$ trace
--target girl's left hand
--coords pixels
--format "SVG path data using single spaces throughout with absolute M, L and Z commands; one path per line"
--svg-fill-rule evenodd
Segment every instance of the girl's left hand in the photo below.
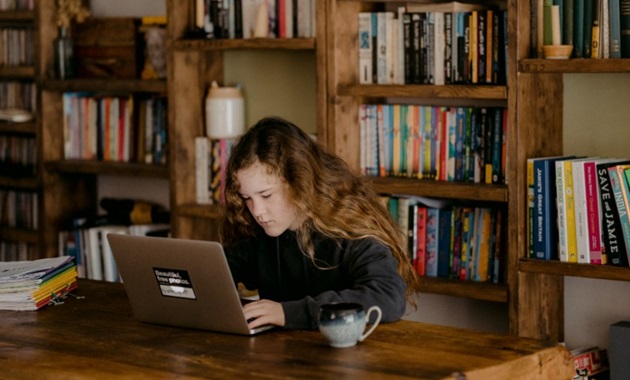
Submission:
M 246 304 L 243 308 L 246 320 L 254 319 L 248 323 L 248 327 L 251 329 L 264 325 L 272 324 L 281 327 L 285 325 L 285 317 L 282 305 L 280 303 L 265 299 L 264 299 Z

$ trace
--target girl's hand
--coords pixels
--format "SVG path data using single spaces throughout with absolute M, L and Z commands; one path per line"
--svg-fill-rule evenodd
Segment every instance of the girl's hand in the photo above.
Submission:
M 246 304 L 243 308 L 246 320 L 252 320 L 248 323 L 248 327 L 251 329 L 264 325 L 272 324 L 281 327 L 285 325 L 285 315 L 281 304 L 267 299 L 264 299 Z

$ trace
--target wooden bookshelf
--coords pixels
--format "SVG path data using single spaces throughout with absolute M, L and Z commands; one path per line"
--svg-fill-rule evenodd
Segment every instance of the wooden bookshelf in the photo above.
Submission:
M 225 54 L 234 51 L 260 51 L 269 52 L 302 51 L 312 52 L 317 64 L 316 72 L 304 73 L 317 78 L 316 122 L 318 138 L 324 138 L 326 131 L 324 127 L 326 102 L 325 73 L 326 68 L 323 42 L 326 30 L 324 20 L 325 1 L 316 1 L 317 34 L 315 38 L 293 38 L 287 39 L 271 38 L 233 39 L 187 39 L 187 32 L 190 28 L 189 17 L 194 1 L 168 0 L 167 7 L 169 22 L 169 64 L 172 69 L 169 73 L 170 125 L 178 127 L 170 129 L 169 133 L 174 136 L 171 147 L 172 151 L 177 152 L 172 158 L 171 171 L 171 207 L 174 216 L 173 235 L 184 238 L 218 238 L 218 228 L 220 217 L 216 206 L 196 205 L 195 186 L 194 138 L 205 135 L 204 102 L 206 90 L 213 81 L 225 86 L 226 70 L 224 63 Z M 260 100 L 248 96 L 246 102 L 255 102 Z M 250 125 L 256 120 L 249 120 Z
M 37 36 L 38 24 L 36 19 L 37 3 L 34 11 L 0 11 L 0 28 L 27 28 L 33 30 L 33 39 L 29 41 L 22 41 L 33 50 L 34 62 L 30 62 L 17 66 L 4 65 L 0 67 L 0 82 L 19 82 L 25 84 L 34 84 L 37 92 L 37 72 L 36 61 L 39 54 Z M 39 154 L 34 157 L 34 173 L 23 173 L 19 168 L 17 173 L 12 169 L 0 173 L 0 191 L 34 194 L 37 203 L 35 213 L 42 216 L 42 177 Z M 41 231 L 7 226 L 5 218 L 8 214 L 7 209 L 9 205 L 5 204 L 5 215 L 0 215 L 0 241 L 13 245 L 27 245 L 29 258 L 34 258 L 39 255 L 43 246 Z M 32 140 L 37 145 L 41 137 L 38 131 L 38 115 L 36 114 L 34 120 L 26 123 L 14 123 L 0 122 L 0 135 L 16 137 L 21 140 Z M 10 50 L 8 54 L 19 54 L 17 46 L 14 50 Z M 33 113 L 39 107 L 37 99 L 33 106 Z M 36 92 L 32 98 L 38 98 Z M 0 97 L 7 96 L 3 92 Z M 26 108 L 22 104 L 19 108 Z M 3 197 L 2 202 L 6 202 Z
M 512 114 L 514 92 L 506 85 L 444 85 L 358 84 L 358 12 L 374 12 L 392 9 L 388 1 L 331 0 L 328 7 L 327 29 L 328 97 L 335 100 L 328 109 L 327 124 L 328 146 L 347 161 L 352 167 L 359 171 L 359 108 L 361 104 L 372 102 L 451 106 L 508 107 L 508 125 L 509 145 L 516 144 L 516 140 L 510 135 L 515 135 L 516 119 Z M 518 198 L 514 183 L 493 185 L 394 177 L 367 177 L 378 193 L 431 197 L 461 201 L 469 204 L 488 203 L 507 211 L 507 216 L 510 220 Z M 504 267 L 504 282 L 500 284 L 481 283 L 470 281 L 459 281 L 443 278 L 421 277 L 423 292 L 508 304 L 510 332 L 517 334 L 517 309 L 512 299 L 517 293 L 516 272 L 517 264 L 515 231 L 508 224 L 507 229 L 502 232 L 507 240 Z M 516 158 L 509 152 L 507 176 L 512 181 L 516 166 Z M 510 84 L 514 79 L 511 70 L 508 74 Z M 508 2 L 502 2 L 502 8 L 511 6 Z M 490 6 L 497 2 L 482 2 Z
M 40 26 L 38 33 L 39 45 L 39 59 L 36 65 L 39 69 L 37 78 L 40 85 L 41 108 L 38 134 L 42 137 L 37 150 L 41 160 L 44 211 L 40 220 L 42 227 L 43 250 L 40 257 L 58 256 L 59 232 L 73 227 L 73 219 L 80 217 L 87 217 L 96 215 L 99 203 L 97 187 L 99 175 L 134 178 L 161 178 L 167 180 L 170 176 L 170 165 L 147 164 L 136 162 L 120 162 L 89 160 L 66 159 L 64 153 L 64 125 L 63 94 L 67 92 L 82 92 L 108 96 L 122 96 L 129 95 L 140 98 L 155 96 L 166 96 L 168 92 L 167 80 L 120 79 L 107 77 L 99 78 L 75 78 L 64 80 L 56 79 L 54 74 L 53 53 L 52 49 L 53 41 L 57 34 L 57 28 L 54 22 L 55 2 L 40 1 L 36 19 Z

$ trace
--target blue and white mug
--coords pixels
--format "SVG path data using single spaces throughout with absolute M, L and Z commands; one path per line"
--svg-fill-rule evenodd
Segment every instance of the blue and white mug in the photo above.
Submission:
M 362 304 L 357 303 L 340 302 L 336 303 L 325 304 L 320 307 L 318 319 L 320 332 L 328 339 L 330 346 L 340 348 L 351 347 L 364 340 L 375 330 L 381 320 L 382 312 L 378 306 L 372 306 L 366 312 Z M 376 313 L 376 319 L 368 331 L 364 332 L 368 322 L 372 313 Z

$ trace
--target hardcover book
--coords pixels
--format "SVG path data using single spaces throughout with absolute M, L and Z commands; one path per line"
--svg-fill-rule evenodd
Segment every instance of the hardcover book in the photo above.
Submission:
M 534 235 L 533 243 L 534 247 L 534 257 L 538 259 L 549 260 L 558 260 L 558 231 L 554 227 L 556 223 L 557 213 L 555 201 L 556 192 L 555 183 L 555 162 L 559 160 L 564 160 L 574 158 L 574 156 L 563 156 L 537 159 L 533 161 L 534 169 L 534 192 L 535 196 L 533 229 Z
M 616 207 L 612 186 L 607 168 L 622 164 L 630 164 L 630 161 L 617 161 L 613 162 L 601 163 L 597 165 L 598 182 L 600 194 L 602 213 L 601 223 L 602 237 L 602 253 L 608 257 L 608 261 L 611 265 L 628 267 L 627 250 L 626 244 L 623 238 L 621 223 Z

